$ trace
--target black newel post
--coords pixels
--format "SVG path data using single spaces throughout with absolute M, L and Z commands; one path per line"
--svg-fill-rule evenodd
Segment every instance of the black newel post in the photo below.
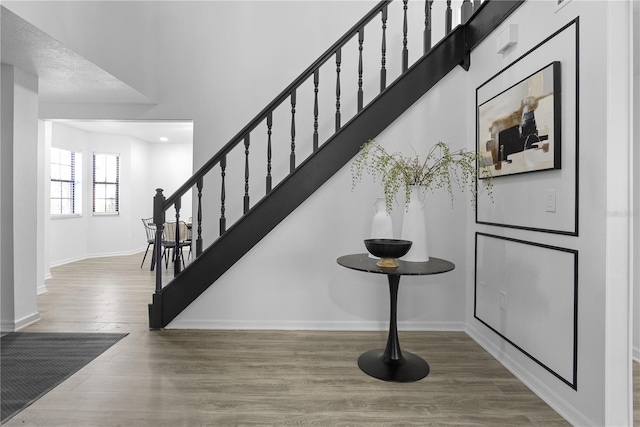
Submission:
M 162 288 L 162 239 L 165 221 L 165 213 L 164 206 L 165 198 L 163 195 L 163 189 L 158 188 L 154 197 L 153 219 L 156 229 L 155 241 L 154 246 L 155 255 L 156 285 L 156 293 L 161 292 Z
M 149 325 L 150 329 L 162 329 L 162 238 L 165 220 L 165 216 L 164 203 L 165 199 L 162 188 L 157 188 L 153 201 L 153 219 L 156 229 L 155 242 L 154 244 L 155 258 L 156 284 L 152 302 L 149 306 Z

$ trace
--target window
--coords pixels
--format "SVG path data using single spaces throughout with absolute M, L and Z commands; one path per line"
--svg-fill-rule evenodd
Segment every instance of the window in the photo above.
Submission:
M 94 153 L 93 158 L 93 212 L 97 214 L 119 214 L 119 155 L 115 154 L 104 154 Z
M 50 215 L 81 215 L 81 189 L 80 182 L 78 178 L 82 176 L 81 161 L 82 157 L 81 153 L 53 147 L 51 147 L 50 196 Z

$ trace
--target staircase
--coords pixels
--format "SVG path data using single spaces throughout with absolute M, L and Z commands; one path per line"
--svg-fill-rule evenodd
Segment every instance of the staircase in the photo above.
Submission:
M 451 1 L 447 1 L 445 16 L 447 36 L 431 48 L 431 15 L 433 0 L 425 0 L 424 54 L 412 66 L 408 67 L 407 36 L 408 0 L 402 0 L 404 15 L 403 29 L 402 74 L 390 84 L 386 84 L 386 35 L 389 1 L 381 1 L 283 91 L 183 185 L 167 199 L 159 188 L 154 199 L 154 223 L 161 232 L 166 221 L 166 210 L 176 208 L 176 222 L 180 221 L 181 197 L 192 190 L 197 196 L 197 216 L 193 222 L 196 253 L 196 259 L 182 271 L 180 262 L 174 262 L 174 278 L 164 287 L 162 276 L 161 233 L 156 233 L 155 255 L 156 289 L 149 310 L 149 325 L 151 329 L 160 329 L 166 326 L 256 244 L 357 154 L 362 143 L 378 135 L 441 79 L 458 65 L 468 70 L 470 66 L 470 52 L 524 1 L 484 1 L 474 12 L 471 1 L 464 0 L 462 7 L 463 24 L 451 29 Z M 271 131 L 274 111 L 283 105 L 291 109 L 291 146 L 288 175 L 273 187 L 271 172 Z M 296 125 L 295 118 L 297 91 L 304 82 L 312 79 L 314 84 L 314 126 L 312 154 L 298 164 L 296 157 Z M 382 25 L 380 84 L 380 93 L 364 106 L 362 81 L 363 69 L 362 50 L 365 28 L 369 25 Z M 318 84 L 320 67 L 335 60 L 336 91 L 335 132 L 320 146 L 318 139 Z M 340 104 L 341 89 L 340 72 L 343 47 L 352 39 L 357 39 L 359 51 L 358 70 L 357 113 L 343 125 Z M 245 158 L 245 193 L 243 197 L 243 215 L 228 228 L 226 222 L 226 191 L 225 180 L 228 155 L 234 150 L 243 150 Z M 266 189 L 265 196 L 252 206 L 249 194 L 249 158 L 251 147 L 251 135 L 262 124 L 266 124 L 268 137 Z M 202 227 L 203 223 L 202 204 L 204 177 L 219 170 L 220 200 L 219 237 L 203 251 Z M 174 227 L 176 231 L 175 241 L 180 242 L 179 227 Z

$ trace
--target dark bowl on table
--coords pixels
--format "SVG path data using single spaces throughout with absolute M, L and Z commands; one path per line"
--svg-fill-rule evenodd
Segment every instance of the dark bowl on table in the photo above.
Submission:
M 397 239 L 366 239 L 364 242 L 367 249 L 372 255 L 380 258 L 387 259 L 399 258 L 407 254 L 412 245 L 412 241 Z

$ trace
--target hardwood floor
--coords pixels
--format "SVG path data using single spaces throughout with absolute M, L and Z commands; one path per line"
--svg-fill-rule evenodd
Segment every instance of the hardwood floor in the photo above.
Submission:
M 37 298 L 42 319 L 22 331 L 73 331 L 129 332 L 126 337 L 77 373 L 9 421 L 6 426 L 189 426 L 264 425 L 380 426 L 393 425 L 436 426 L 563 426 L 569 424 L 464 333 L 460 332 L 399 332 L 402 347 L 425 358 L 432 368 L 429 377 L 414 383 L 388 383 L 371 378 L 359 370 L 356 359 L 364 351 L 385 346 L 385 332 L 269 331 L 148 331 L 147 311 L 154 285 L 154 274 L 139 266 L 142 255 L 131 256 L 85 260 L 53 269 L 53 278 L 47 281 L 47 292 Z

